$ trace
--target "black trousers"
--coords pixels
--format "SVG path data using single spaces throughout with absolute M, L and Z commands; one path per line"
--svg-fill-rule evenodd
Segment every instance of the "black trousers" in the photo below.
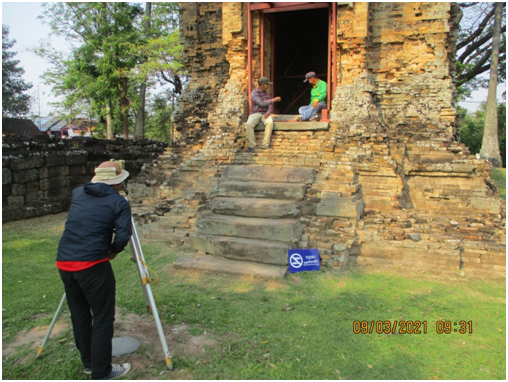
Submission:
M 76 345 L 81 354 L 83 366 L 92 368 L 92 379 L 98 379 L 103 378 L 111 372 L 112 348 L 112 341 L 114 329 L 115 299 L 115 291 L 116 283 L 111 264 L 107 261 L 82 271 L 74 272 L 60 271 L 60 275 L 64 285 L 68 304 L 70 311 Z

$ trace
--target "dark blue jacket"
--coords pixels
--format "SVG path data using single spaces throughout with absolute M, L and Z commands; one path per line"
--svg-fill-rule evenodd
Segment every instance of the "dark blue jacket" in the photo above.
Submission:
M 84 185 L 73 190 L 71 204 L 64 232 L 60 241 L 57 254 L 57 261 L 94 261 L 106 258 L 110 250 L 114 253 L 120 253 L 128 243 L 132 234 L 131 211 L 129 203 L 111 186 L 101 183 L 93 183 L 89 182 Z M 113 233 L 116 234 L 112 243 Z

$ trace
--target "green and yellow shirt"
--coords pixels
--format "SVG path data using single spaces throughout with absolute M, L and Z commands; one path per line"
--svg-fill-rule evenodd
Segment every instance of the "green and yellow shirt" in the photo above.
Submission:
M 318 100 L 318 102 L 327 103 L 327 83 L 321 80 L 318 80 L 318 82 L 316 85 L 312 87 L 311 92 L 310 104 L 314 103 L 315 100 Z

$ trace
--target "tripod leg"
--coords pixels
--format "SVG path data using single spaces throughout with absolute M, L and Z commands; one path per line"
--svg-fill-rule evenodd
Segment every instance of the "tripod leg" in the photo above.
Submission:
M 165 354 L 165 360 L 169 370 L 173 370 L 173 364 L 167 345 L 165 337 L 157 308 L 150 285 L 148 281 L 149 277 L 148 271 L 144 263 L 144 258 L 134 220 L 132 217 L 133 236 L 131 238 L 131 248 L 133 251 L 133 256 L 135 259 L 140 277 L 142 282 L 142 287 L 147 305 L 151 308 L 154 318 L 162 347 Z
M 129 244 L 131 249 L 132 255 L 132 261 L 136 263 L 137 264 L 137 268 L 138 274 L 143 285 L 143 279 L 147 276 L 139 266 L 139 261 L 137 257 L 137 246 L 134 240 L 135 240 L 133 235 L 130 240 Z M 147 311 L 151 310 L 150 309 L 150 304 L 149 299 L 144 288 L 143 289 L 143 293 L 145 301 Z
M 47 333 L 41 345 L 37 348 L 37 352 L 36 359 L 39 357 L 42 352 L 44 347 L 48 340 L 52 330 L 55 324 L 62 309 L 64 303 L 66 299 L 66 294 L 64 293 L 56 312 L 53 318 Z
M 143 285 L 143 289 L 146 289 L 146 293 L 149 297 L 151 307 L 156 325 L 162 347 L 165 354 L 165 358 L 167 366 L 169 370 L 173 370 L 173 366 L 171 356 L 168 349 L 166 341 L 161 322 L 159 316 L 156 304 L 149 284 Z

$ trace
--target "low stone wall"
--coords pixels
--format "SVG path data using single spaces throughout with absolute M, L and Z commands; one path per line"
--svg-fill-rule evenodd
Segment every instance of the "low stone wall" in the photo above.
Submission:
M 126 170 L 130 172 L 130 178 L 134 177 L 140 172 L 142 165 L 155 159 L 164 151 L 169 144 L 150 140 L 126 140 L 122 139 L 108 140 L 100 140 L 92 138 L 75 137 L 71 139 L 51 139 L 45 135 L 31 138 L 3 137 L 2 142 L 2 221 L 6 222 L 61 212 L 67 210 L 70 204 L 70 197 L 73 189 L 87 182 L 93 177 L 94 169 L 99 163 L 111 159 L 122 159 L 126 161 Z

